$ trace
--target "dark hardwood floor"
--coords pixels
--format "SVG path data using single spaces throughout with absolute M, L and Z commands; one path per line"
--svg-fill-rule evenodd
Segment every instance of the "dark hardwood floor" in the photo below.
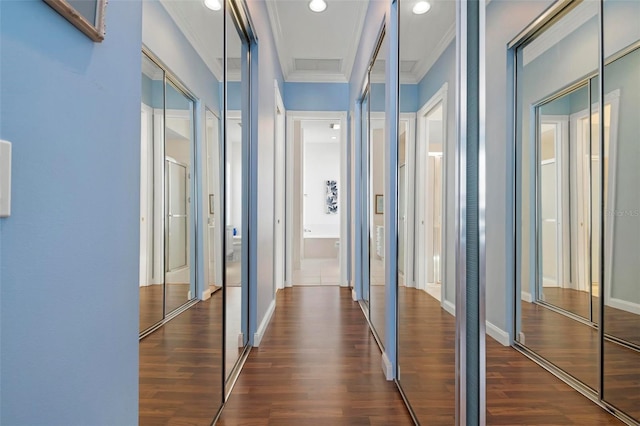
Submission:
M 592 297 L 586 292 L 566 288 L 550 287 L 545 287 L 543 291 L 545 301 L 550 304 L 572 312 L 596 323 L 599 323 L 599 307 L 600 309 L 599 297 Z M 629 312 L 609 306 L 605 306 L 605 332 L 610 335 L 640 347 L 640 315 Z M 590 302 L 592 306 L 592 310 L 590 313 Z
M 412 421 L 395 385 L 384 379 L 381 367 L 381 355 L 358 304 L 352 301 L 350 290 L 337 287 L 296 287 L 278 292 L 276 310 L 260 347 L 253 349 L 218 423 L 225 425 L 411 425 Z M 140 345 L 140 425 L 210 425 L 222 398 L 221 342 L 222 336 L 222 292 L 218 292 L 209 300 L 197 304 L 142 341 Z M 400 292 L 400 382 L 422 425 L 453 425 L 455 393 L 454 318 L 441 308 L 439 303 L 423 291 L 403 288 Z M 487 337 L 487 425 L 611 425 L 622 423 L 512 348 L 502 346 Z M 614 353 L 607 347 L 612 368 L 617 364 L 638 385 L 637 366 L 627 365 L 623 354 Z M 616 402 L 639 406 L 636 394 L 610 384 L 609 398 L 627 394 L 627 398 Z
M 423 425 L 454 425 L 455 407 L 455 318 L 443 309 L 438 301 L 423 291 L 401 287 L 399 294 L 399 347 L 400 383 L 415 413 Z M 622 424 L 619 420 L 603 410 L 548 372 L 512 348 L 502 346 L 487 335 L 487 425 L 599 425 Z
M 142 331 L 152 326 L 163 319 L 164 290 L 163 285 L 140 286 L 140 302 L 139 329 Z M 189 283 L 181 283 L 177 284 L 167 284 L 166 295 L 166 299 L 167 313 L 183 305 L 189 300 L 188 295 L 190 287 Z
M 381 354 L 371 334 L 359 305 L 351 300 L 351 290 L 337 287 L 294 287 L 279 292 L 277 296 L 277 308 L 260 347 L 252 350 L 235 387 L 224 409 L 218 425 L 395 425 L 411 425 L 412 421 L 394 383 L 385 380 L 381 368 Z
M 175 318 L 140 342 L 139 405 L 139 424 L 152 426 L 171 425 L 196 425 L 209 426 L 213 420 L 222 401 L 222 292 L 218 291 L 209 300 L 200 302 Z
M 595 390 L 599 389 L 599 333 L 597 329 L 540 305 L 523 301 L 521 305 L 522 313 L 522 331 L 524 335 L 524 343 L 527 347 Z M 604 350 L 604 399 L 618 408 L 640 421 L 640 352 L 625 347 L 610 341 L 605 341 Z M 629 335 L 634 331 L 622 329 L 623 333 Z M 625 320 L 614 322 L 620 328 Z M 605 328 L 608 332 L 607 318 L 605 316 Z

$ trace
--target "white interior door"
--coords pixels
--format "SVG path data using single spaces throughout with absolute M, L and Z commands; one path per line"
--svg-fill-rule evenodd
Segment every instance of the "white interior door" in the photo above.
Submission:
M 149 151 L 152 146 L 152 136 L 153 132 L 152 125 L 152 109 L 143 103 L 141 109 L 141 158 L 140 181 L 140 249 L 139 272 L 139 286 L 146 286 L 151 284 L 151 272 L 149 269 L 152 245 L 150 241 L 152 230 L 148 229 L 151 222 L 149 210 L 150 205 L 149 200 L 150 193 L 149 188 Z
M 402 164 L 399 168 L 399 179 L 398 183 L 399 187 L 398 194 L 398 218 L 399 222 L 398 229 L 399 234 L 398 239 L 398 270 L 403 278 L 405 274 L 405 265 L 406 219 L 406 165 Z
M 432 219 L 432 257 L 433 283 L 437 284 L 441 284 L 442 280 L 441 271 L 442 247 L 442 170 L 442 155 L 430 155 L 430 160 L 432 164 L 431 170 L 433 171 L 433 184 L 432 191 L 433 197 L 432 204 L 433 208 Z
M 187 237 L 188 229 L 187 225 L 188 205 L 188 196 L 187 198 L 188 184 L 187 167 L 184 165 L 171 160 L 167 159 L 166 163 L 167 213 L 167 272 L 171 272 L 188 266 L 187 253 Z
M 207 161 L 206 165 L 207 173 L 207 186 L 205 202 L 207 204 L 205 210 L 207 217 L 208 278 L 208 286 L 221 286 L 222 280 L 220 268 L 222 264 L 220 232 L 223 228 L 221 223 L 219 223 L 220 211 L 219 205 L 221 200 L 219 179 L 220 177 L 219 154 L 219 119 L 211 112 L 207 109 L 206 116 L 206 121 Z
M 275 184 L 274 229 L 274 281 L 276 290 L 284 288 L 285 282 L 285 213 L 286 209 L 285 196 L 285 187 L 286 183 L 285 170 L 285 157 L 286 153 L 285 148 L 285 112 L 282 100 L 276 82 L 275 91 L 276 95 L 275 116 L 275 155 L 274 162 L 275 178 Z

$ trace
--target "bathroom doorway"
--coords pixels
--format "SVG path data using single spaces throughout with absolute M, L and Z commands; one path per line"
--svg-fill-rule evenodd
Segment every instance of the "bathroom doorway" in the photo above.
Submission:
M 292 218 L 290 232 L 286 239 L 291 244 L 290 261 L 285 262 L 290 269 L 288 286 L 299 285 L 319 286 L 324 285 L 347 285 L 346 269 L 348 254 L 346 244 L 342 244 L 348 234 L 347 211 L 347 203 L 346 120 L 346 114 L 339 112 L 331 113 L 287 112 L 287 163 L 292 165 L 287 177 L 287 193 L 294 195 L 287 198 L 287 207 L 291 213 L 288 217 Z

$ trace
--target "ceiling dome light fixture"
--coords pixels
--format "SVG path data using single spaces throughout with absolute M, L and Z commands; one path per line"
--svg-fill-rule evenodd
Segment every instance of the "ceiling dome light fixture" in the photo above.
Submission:
M 209 9 L 215 11 L 219 11 L 222 7 L 220 0 L 204 0 L 204 5 Z
M 431 4 L 427 1 L 421 0 L 423 1 L 418 1 L 414 6 L 412 10 L 413 13 L 417 15 L 421 15 L 426 13 L 430 10 L 431 6 Z
M 323 12 L 327 7 L 327 3 L 323 0 L 311 0 L 309 3 L 309 8 L 314 12 L 318 12 L 316 13 Z

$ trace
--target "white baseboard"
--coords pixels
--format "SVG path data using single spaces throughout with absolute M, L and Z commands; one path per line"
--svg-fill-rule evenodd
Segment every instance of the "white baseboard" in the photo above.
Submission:
M 238 348 L 243 348 L 244 346 L 244 335 L 241 331 L 238 336 Z
M 614 308 L 622 310 L 639 315 L 640 315 L 640 304 L 635 303 L 616 298 L 609 298 L 606 304 Z
M 446 311 L 452 315 L 455 316 L 455 305 L 449 301 L 445 300 L 444 300 L 441 305 L 445 310 Z
M 393 368 L 391 363 L 387 356 L 386 352 L 382 352 L 382 369 L 384 374 L 387 381 L 392 381 L 393 379 Z
M 258 329 L 254 335 L 253 344 L 254 348 L 259 346 L 274 313 L 276 304 L 275 300 L 272 300 Z
M 352 299 L 353 301 L 357 301 L 358 300 L 357 298 L 357 294 L 355 290 L 356 289 L 352 289 Z
M 510 346 L 510 338 L 508 333 L 486 320 L 486 334 L 491 337 L 499 343 L 504 346 Z
M 201 293 L 201 297 L 200 300 L 204 301 L 208 300 L 211 296 L 212 292 L 210 288 L 206 289 Z
M 533 301 L 531 293 L 523 291 L 521 291 L 521 299 L 529 303 L 533 303 L 531 302 Z

